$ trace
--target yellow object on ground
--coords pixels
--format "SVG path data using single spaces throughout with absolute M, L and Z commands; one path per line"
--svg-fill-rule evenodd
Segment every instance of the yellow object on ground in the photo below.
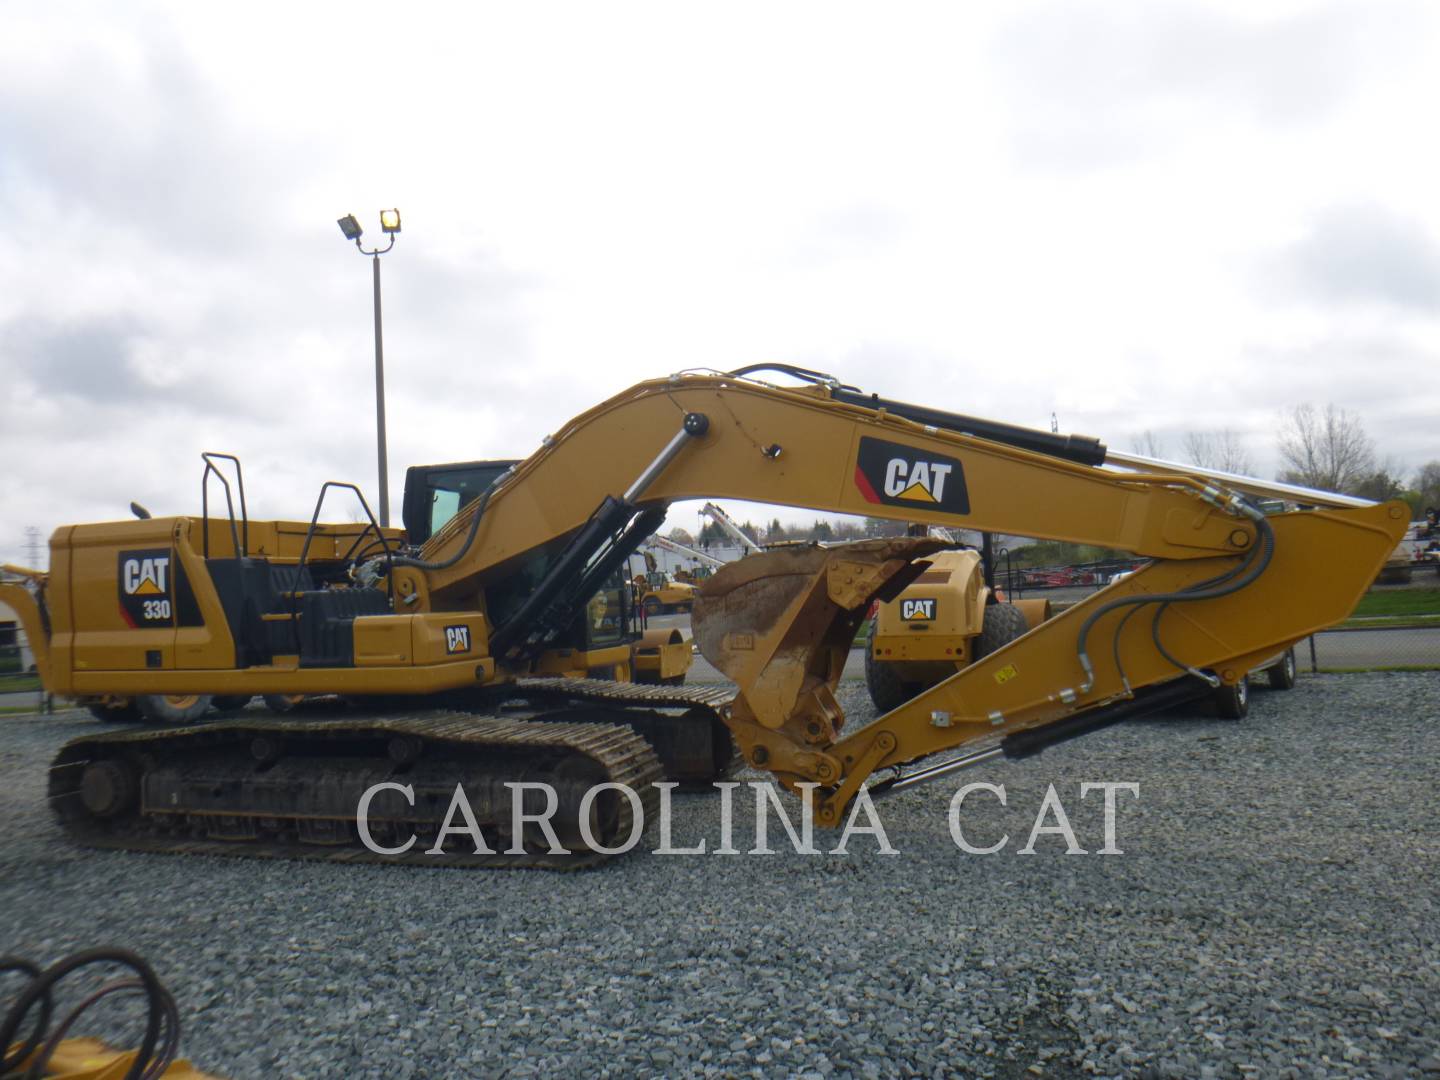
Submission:
M 136 1050 L 115 1050 L 98 1039 L 81 1037 L 63 1040 L 52 1054 L 41 1075 L 52 1080 L 122 1080 L 135 1061 Z M 219 1080 L 215 1075 L 199 1071 L 186 1059 L 177 1059 L 158 1075 L 173 1080 Z M 22 1073 L 34 1059 L 34 1054 L 21 1063 L 15 1072 Z M 18 1049 L 18 1044 L 10 1048 L 12 1053 Z

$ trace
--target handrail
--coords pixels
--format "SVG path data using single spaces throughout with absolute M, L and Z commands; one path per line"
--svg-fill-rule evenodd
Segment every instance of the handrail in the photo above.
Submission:
M 203 556 L 209 559 L 208 509 L 208 478 L 213 473 L 219 479 L 225 492 L 232 542 L 237 557 L 248 557 L 248 512 L 245 496 L 241 463 L 235 455 L 220 452 L 202 451 L 201 456 L 205 463 L 205 469 L 202 475 L 202 506 Z M 215 464 L 216 459 L 234 462 L 241 509 L 241 532 L 237 534 L 235 526 L 234 504 L 232 499 L 230 486 L 223 473 Z
M 393 574 L 388 571 L 393 555 L 389 544 L 360 488 L 355 484 L 347 482 L 327 481 L 322 484 L 296 566 L 296 586 L 304 568 L 310 546 L 316 531 L 319 515 L 327 493 L 332 488 L 348 489 L 354 492 L 369 522 L 369 528 L 373 529 L 383 544 L 387 566 L 387 589 L 389 600 L 393 610 L 394 596 Z M 298 595 L 300 590 L 294 587 L 290 591 L 290 609 L 292 631 L 297 657 L 301 651 L 299 628 Z

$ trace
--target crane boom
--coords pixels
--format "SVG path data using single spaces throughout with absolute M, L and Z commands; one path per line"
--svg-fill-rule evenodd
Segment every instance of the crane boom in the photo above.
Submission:
M 683 557 L 693 559 L 713 568 L 718 568 L 725 565 L 724 561 L 708 554 L 657 534 L 646 539 L 643 545 L 658 548 Z
M 763 549 L 751 538 L 746 534 L 724 509 L 708 501 L 699 512 L 713 521 L 738 544 L 742 551 L 749 553 L 759 552 Z

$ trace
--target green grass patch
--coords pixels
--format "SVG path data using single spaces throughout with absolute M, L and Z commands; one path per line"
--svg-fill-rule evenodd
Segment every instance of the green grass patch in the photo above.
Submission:
M 1440 588 L 1416 588 L 1378 591 L 1371 591 L 1363 597 L 1352 614 L 1352 618 L 1358 616 L 1389 616 L 1440 615 Z
M 13 676 L 0 676 L 0 693 L 14 693 L 30 691 L 38 691 L 41 687 L 41 683 L 38 677 L 33 675 L 17 675 Z
M 1402 616 L 1371 618 L 1350 618 L 1338 625 L 1345 628 L 1360 629 L 1396 629 L 1440 627 L 1440 615 L 1430 616 Z

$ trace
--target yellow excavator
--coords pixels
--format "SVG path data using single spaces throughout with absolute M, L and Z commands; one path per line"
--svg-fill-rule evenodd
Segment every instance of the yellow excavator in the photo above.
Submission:
M 68 834 L 83 844 L 145 850 L 378 859 L 356 836 L 359 796 L 385 780 L 410 785 L 415 800 L 375 798 L 368 806 L 371 837 L 436 836 L 458 784 L 476 825 L 502 847 L 514 843 L 525 857 L 477 855 L 453 837 L 439 859 L 414 847 L 397 861 L 565 865 L 596 861 L 633 824 L 636 807 L 605 782 L 639 791 L 648 818 L 660 778 L 705 779 L 725 769 L 733 747 L 792 790 L 811 788 L 817 824 L 840 825 L 863 784 L 873 799 L 999 756 L 1024 757 L 1052 744 L 1241 680 L 1250 668 L 1348 614 L 1406 528 L 1406 507 L 1304 492 L 1307 509 L 1266 515 L 1253 500 L 1293 488 L 1113 455 L 1095 438 L 1037 431 L 881 398 L 804 368 L 761 364 L 726 374 L 683 374 L 641 383 L 576 417 L 414 548 L 380 526 L 310 523 L 250 522 L 243 512 L 63 527 L 51 539 L 51 571 L 0 589 L 24 622 L 45 687 L 56 694 L 337 694 L 377 705 L 321 718 L 242 717 L 197 725 L 108 731 L 71 740 L 52 763 L 49 799 Z M 1130 551 L 1148 560 L 1140 570 L 998 648 L 858 730 L 847 730 L 835 692 L 852 639 L 872 600 L 896 597 L 944 543 L 921 537 L 775 549 L 723 567 L 700 587 L 692 615 L 696 644 L 735 688 L 646 686 L 552 674 L 577 669 L 589 609 L 676 500 L 728 498 L 1071 541 Z M 557 792 L 553 820 L 568 853 L 511 830 L 511 781 L 544 780 Z

